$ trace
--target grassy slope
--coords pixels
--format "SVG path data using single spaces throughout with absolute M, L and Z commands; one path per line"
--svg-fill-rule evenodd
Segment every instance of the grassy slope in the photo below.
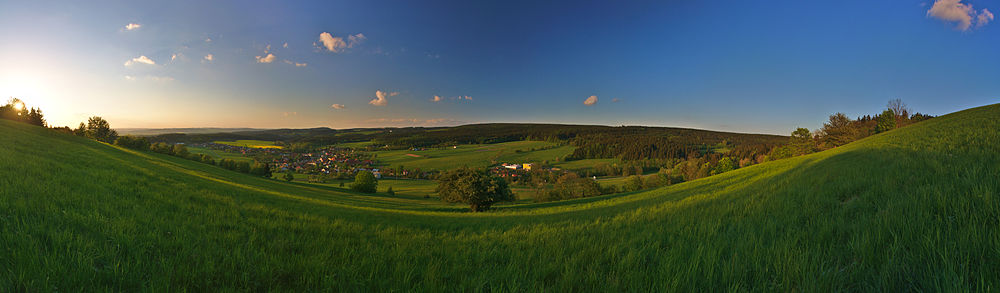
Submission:
M 421 204 L 406 199 L 370 197 L 304 185 L 259 179 L 167 156 L 137 153 L 0 120 L 0 288 L 43 290 L 58 288 L 200 290 L 212 287 L 263 289 L 337 288 L 342 290 L 501 289 L 516 291 L 539 289 L 622 291 L 709 290 L 829 291 L 834 290 L 997 290 L 1000 267 L 1000 134 L 1000 104 L 968 110 L 876 136 L 830 151 L 753 166 L 716 176 L 644 192 L 553 203 L 507 206 L 493 213 L 460 213 L 455 206 Z

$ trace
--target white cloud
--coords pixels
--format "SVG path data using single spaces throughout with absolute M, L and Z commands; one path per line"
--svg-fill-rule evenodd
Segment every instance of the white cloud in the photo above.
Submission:
M 142 25 L 137 23 L 130 23 L 125 26 L 125 30 L 129 30 L 129 31 L 138 29 L 142 27 Z
M 348 43 L 347 47 L 349 48 L 353 48 L 354 46 L 359 45 L 367 39 L 365 35 L 361 33 L 356 34 L 348 36 Z
M 435 97 L 434 95 L 430 101 L 434 102 L 438 102 L 442 101 L 442 98 L 439 96 L 435 95 Z
M 207 54 L 204 58 L 204 60 L 209 61 L 213 61 L 214 59 L 214 58 L 213 54 Z
M 211 42 L 214 40 L 212 39 L 209 37 L 210 38 L 206 38 L 205 41 L 206 43 Z
M 284 48 L 288 48 L 288 43 L 286 42 L 284 43 L 283 43 L 282 47 Z
M 320 43 L 325 47 L 327 51 L 333 52 L 335 53 L 342 52 L 345 47 L 347 47 L 347 43 L 344 42 L 343 38 L 337 37 L 333 37 L 329 32 L 324 32 L 320 34 L 319 39 Z
M 276 56 L 273 54 L 268 53 L 266 56 L 256 56 L 257 62 L 260 63 L 271 63 L 276 60 Z
M 334 104 L 330 106 L 332 107 L 331 108 L 340 110 L 341 109 L 345 109 L 346 107 L 345 105 L 341 104 Z
M 140 63 L 150 65 L 155 65 L 156 63 L 151 59 L 143 55 L 142 56 L 134 58 L 125 62 L 124 65 L 127 66 L 131 66 L 135 64 Z
M 582 103 L 587 106 L 591 106 L 597 103 L 598 99 L 597 96 L 590 96 Z
M 393 96 L 395 96 L 399 94 L 398 92 L 384 92 L 380 90 L 376 90 L 376 97 L 369 102 L 369 104 L 376 106 L 383 106 L 387 105 L 387 98 Z
M 994 20 L 994 15 L 989 10 L 985 9 L 984 8 L 981 12 L 977 17 L 976 26 L 979 27 L 983 26 L 990 22 L 990 21 Z
M 957 23 L 956 28 L 963 31 L 969 30 L 974 20 L 976 21 L 976 26 L 980 27 L 993 20 L 993 14 L 985 8 L 978 13 L 970 4 L 961 3 L 962 0 L 936 0 L 927 12 L 927 16 L 936 18 L 944 21 Z
M 133 81 L 137 79 L 133 76 L 125 75 L 127 76 L 124 76 L 125 79 L 129 81 Z
M 296 66 L 297 67 L 306 67 L 307 65 L 307 63 L 301 63 L 295 62 L 288 60 L 283 60 L 283 62 L 287 64 Z

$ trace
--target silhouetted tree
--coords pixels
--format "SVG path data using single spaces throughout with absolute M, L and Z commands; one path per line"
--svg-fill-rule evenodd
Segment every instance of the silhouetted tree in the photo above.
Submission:
M 101 141 L 107 143 L 113 143 L 118 135 L 116 131 L 110 127 L 110 123 L 97 115 L 89 118 L 86 127 L 85 136 L 95 140 Z

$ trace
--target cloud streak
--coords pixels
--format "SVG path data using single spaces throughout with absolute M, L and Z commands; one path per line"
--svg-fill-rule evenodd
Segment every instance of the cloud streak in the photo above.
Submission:
M 142 27 L 142 25 L 137 23 L 128 23 L 124 28 L 125 30 L 130 31 L 138 29 Z
M 347 108 L 346 107 L 346 106 L 342 104 L 333 104 L 332 103 L 331 108 L 339 110 Z
M 587 106 L 591 106 L 597 103 L 598 99 L 596 95 L 593 95 L 584 100 L 583 104 Z

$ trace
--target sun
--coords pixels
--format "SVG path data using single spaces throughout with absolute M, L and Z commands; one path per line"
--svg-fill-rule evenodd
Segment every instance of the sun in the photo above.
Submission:
M 25 106 L 23 102 L 19 101 L 18 101 L 13 104 L 14 109 L 19 112 L 24 109 Z

